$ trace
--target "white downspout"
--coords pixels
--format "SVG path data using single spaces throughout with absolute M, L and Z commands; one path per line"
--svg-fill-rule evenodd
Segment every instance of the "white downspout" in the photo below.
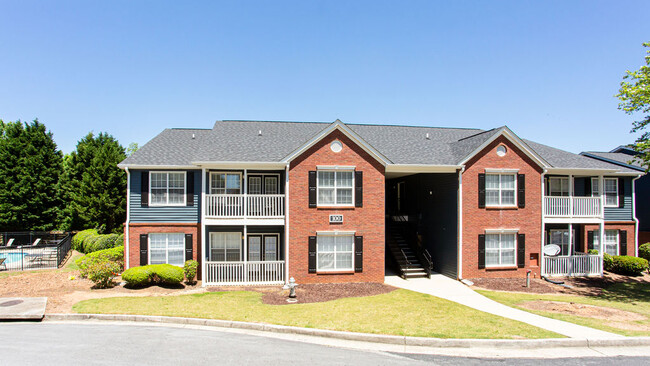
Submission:
M 544 247 L 546 238 L 545 221 L 545 208 L 546 210 L 545 201 L 546 191 L 545 178 L 546 173 L 547 175 L 547 170 L 548 169 L 544 168 L 541 177 L 541 216 L 542 214 L 541 223 L 540 262 L 540 276 L 546 275 L 545 270 L 545 260 Z
M 285 233 L 284 237 L 285 241 L 285 249 L 284 253 L 285 261 L 285 284 L 288 284 L 289 280 L 289 219 L 290 215 L 289 208 L 289 164 L 287 164 L 285 170 L 285 202 L 284 200 L 285 208 Z
M 130 232 L 129 228 L 130 218 L 130 172 L 127 166 L 125 169 L 127 176 L 127 191 L 126 214 L 126 219 L 125 228 L 126 232 L 125 255 L 126 255 L 125 262 L 125 269 L 130 268 L 129 250 L 130 240 Z
M 206 264 L 208 247 L 207 243 L 209 239 L 206 234 L 205 219 L 205 213 L 207 209 L 205 196 L 206 182 L 206 170 L 203 166 L 202 170 L 201 187 L 200 194 L 201 192 L 201 211 L 200 215 L 201 219 L 201 231 L 200 235 L 201 241 L 201 264 L 202 272 L 201 270 L 202 280 L 202 287 L 206 287 L 206 281 L 207 277 L 206 268 L 207 268 Z
M 639 221 L 636 216 L 636 204 L 635 181 L 639 179 L 641 177 L 640 175 L 635 178 L 633 178 L 631 183 L 632 191 L 632 216 L 635 223 L 635 256 L 638 257 L 638 250 L 640 243 L 639 245 L 638 238 L 638 231 Z
M 460 281 L 463 277 L 462 271 L 463 257 L 463 214 L 462 205 L 463 201 L 462 188 L 462 175 L 465 170 L 465 165 L 462 165 L 459 171 L 458 180 L 458 199 L 457 203 L 458 207 L 458 257 L 457 261 L 458 273 L 458 278 Z

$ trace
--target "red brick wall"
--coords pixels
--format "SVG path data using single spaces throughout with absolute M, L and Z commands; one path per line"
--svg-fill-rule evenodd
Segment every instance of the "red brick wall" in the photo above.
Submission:
M 170 223 L 131 223 L 129 226 L 129 268 L 141 265 L 140 260 L 140 234 L 159 233 L 176 233 L 193 234 L 193 259 L 199 261 L 200 258 L 199 251 L 201 240 L 199 233 L 200 233 L 200 224 Z M 126 247 L 126 240 L 125 242 L 125 249 Z
M 536 253 L 541 261 L 541 180 L 541 168 L 516 147 L 507 139 L 503 136 L 498 138 L 466 164 L 466 169 L 462 176 L 462 192 L 463 196 L 462 209 L 462 278 L 525 277 L 529 268 L 536 277 L 540 275 L 540 267 L 531 267 L 529 259 L 531 254 Z M 478 269 L 478 234 L 485 234 L 485 229 L 518 229 L 519 234 L 525 234 L 526 244 L 526 267 L 522 268 L 494 269 Z M 506 209 L 478 208 L 478 173 L 484 173 L 486 169 L 519 169 L 518 174 L 525 174 L 525 208 L 512 208 Z M 506 146 L 507 152 L 505 156 L 499 157 L 496 153 L 496 148 L 502 144 Z
M 627 230 L 627 253 L 620 253 L 620 255 L 624 255 L 635 256 L 636 245 L 635 236 L 635 222 L 615 222 L 611 223 L 605 223 L 605 230 Z M 587 248 L 587 231 L 596 231 L 600 230 L 599 225 L 583 225 L 583 242 L 584 248 Z
M 290 193 L 289 204 L 289 275 L 295 278 L 298 283 L 366 282 L 384 282 L 384 269 L 385 231 L 384 227 L 385 203 L 385 186 L 384 167 L 340 131 L 336 130 L 312 147 L 291 163 L 289 174 Z M 355 166 L 357 171 L 363 171 L 363 207 L 343 209 L 339 208 L 309 208 L 308 191 L 308 171 L 317 171 L 317 165 L 334 165 Z M 363 236 L 363 272 L 339 274 L 308 273 L 308 236 L 315 236 L 317 231 L 335 231 L 354 231 L 356 235 Z M 343 214 L 344 224 L 329 224 L 329 214 Z M 343 144 L 343 150 L 335 154 L 330 148 L 330 142 L 338 140 Z

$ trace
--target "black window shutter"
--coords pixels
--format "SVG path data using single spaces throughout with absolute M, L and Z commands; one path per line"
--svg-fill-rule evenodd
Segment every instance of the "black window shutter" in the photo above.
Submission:
M 517 174 L 517 178 L 518 194 L 517 199 L 519 208 L 525 208 L 525 174 Z
M 355 236 L 354 242 L 355 244 L 355 264 L 354 268 L 355 272 L 362 272 L 363 270 L 363 236 Z
M 193 234 L 185 234 L 185 248 L 186 256 L 185 254 L 186 261 L 189 260 L 193 260 Z
M 317 237 L 315 236 L 311 236 L 309 237 L 308 248 L 308 272 L 311 273 L 316 273 L 317 243 Z
M 479 234 L 478 237 L 478 268 L 481 269 L 485 268 L 485 235 L 483 234 Z
M 316 187 L 317 183 L 317 172 L 315 171 L 309 171 L 308 188 L 309 186 L 309 206 L 310 208 L 317 207 L 317 191 Z
M 625 230 L 619 230 L 619 255 L 627 255 L 627 231 Z
M 588 249 L 595 249 L 594 246 L 594 231 L 588 231 L 587 234 L 587 239 Z
M 525 234 L 518 234 L 517 245 L 517 267 L 520 268 L 524 268 L 525 266 L 526 257 L 525 244 Z
M 586 178 L 585 179 L 585 196 L 587 197 L 591 197 L 592 195 L 592 179 L 588 177 Z
M 619 178 L 618 181 L 618 201 L 619 205 L 618 206 L 619 208 L 623 208 L 624 206 L 624 178 Z
M 185 174 L 187 174 L 186 185 L 186 205 L 189 206 L 194 206 L 194 177 L 195 173 L 193 171 L 189 171 Z
M 148 207 L 149 203 L 149 172 L 147 171 L 142 171 L 141 174 L 141 207 Z
M 355 171 L 355 207 L 363 207 L 363 175 L 362 171 Z
M 147 265 L 148 263 L 148 235 L 146 234 L 141 234 L 140 237 L 140 265 Z
M 486 185 L 486 178 L 484 173 L 479 173 L 478 178 L 478 197 L 479 201 L 478 206 L 480 208 L 484 208 L 486 203 L 486 193 L 485 189 Z

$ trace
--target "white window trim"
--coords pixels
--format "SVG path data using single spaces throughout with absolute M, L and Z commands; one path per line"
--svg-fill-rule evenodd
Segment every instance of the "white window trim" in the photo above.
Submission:
M 230 174 L 235 175 L 239 175 L 240 188 L 238 194 L 242 194 L 243 192 L 243 184 L 247 184 L 242 178 L 242 172 L 234 171 L 211 171 L 209 177 L 209 187 L 208 191 L 210 195 L 233 195 L 235 194 L 223 193 L 212 193 L 212 185 L 213 179 L 212 181 L 212 176 L 218 174 L 223 174 L 227 175 Z M 226 186 L 227 184 L 227 180 L 226 178 L 224 189 L 225 190 L 227 190 Z
M 514 235 L 514 249 L 513 264 L 505 264 L 501 263 L 497 264 L 487 264 L 487 250 L 488 252 L 487 243 L 487 238 L 486 236 L 485 259 L 485 268 L 496 268 L 513 267 L 517 267 L 518 240 L 518 230 L 504 229 L 485 229 L 485 235 L 499 235 L 499 246 L 498 250 L 499 254 L 499 262 L 501 262 L 501 251 L 503 250 L 501 242 L 501 235 Z M 489 249 L 493 251 L 496 249 Z
M 590 183 L 591 181 L 591 197 L 600 197 L 601 193 L 600 191 L 600 187 L 599 178 L 597 177 L 592 177 Z M 596 190 L 594 190 L 594 182 L 596 186 Z
M 618 178 L 604 178 L 603 185 L 603 196 L 605 201 L 604 204 L 605 207 L 618 207 L 619 205 L 619 197 L 618 193 L 619 189 L 619 183 Z M 613 181 L 611 180 L 615 181 L 616 185 L 615 194 L 616 199 L 616 203 L 614 204 L 607 204 L 607 192 L 606 188 L 607 184 L 606 183 L 608 180 Z
M 147 236 L 147 244 L 148 264 L 151 264 L 151 235 L 165 235 L 165 263 L 168 264 L 175 265 L 170 263 L 169 262 L 169 235 L 183 235 L 183 263 L 178 267 L 183 267 L 185 260 L 185 233 L 149 233 Z
M 243 260 L 242 237 L 242 233 L 238 231 L 236 232 L 211 231 L 208 235 L 209 236 L 208 249 L 208 262 L 227 263 L 231 263 L 234 261 L 217 261 L 213 260 L 212 255 L 212 234 L 219 234 L 217 233 L 226 234 L 235 234 L 235 233 L 239 235 L 239 258 L 237 262 L 242 262 Z M 227 259 L 227 248 L 224 244 L 224 259 Z
M 486 195 L 486 201 L 485 206 L 489 208 L 514 208 L 518 207 L 517 196 L 518 189 L 517 174 L 516 172 L 504 172 L 496 173 L 494 172 L 488 173 L 486 168 L 486 185 L 485 189 Z M 488 192 L 487 183 L 487 175 L 496 175 L 500 176 L 505 175 L 510 175 L 514 176 L 514 185 L 513 189 L 514 203 L 512 204 L 501 204 L 503 203 L 495 204 L 489 204 L 487 201 L 487 190 Z M 499 178 L 499 186 L 498 190 L 499 194 L 499 202 L 501 202 L 502 198 L 501 194 L 503 190 L 501 187 L 501 178 Z M 489 190 L 494 190 L 493 188 Z
M 344 167 L 347 169 L 318 169 L 316 174 L 317 178 L 316 185 L 317 190 L 316 193 L 317 203 L 317 207 L 355 207 L 355 183 L 355 169 L 348 169 L 348 167 Z M 338 191 L 336 176 L 338 172 L 352 172 L 352 187 L 341 187 L 347 189 L 351 189 L 352 193 L 351 196 L 351 204 L 342 204 L 336 203 L 337 199 L 337 189 Z M 334 185 L 334 197 L 335 203 L 321 203 L 320 200 L 320 172 L 335 172 Z M 328 187 L 328 189 L 332 189 L 332 187 Z
M 486 174 L 517 174 L 519 171 L 519 169 L 500 169 L 490 168 L 486 168 L 485 171 Z
M 149 171 L 149 193 L 148 191 L 149 198 L 149 206 L 160 207 L 180 207 L 187 206 L 186 198 L 184 198 L 182 203 L 169 204 L 169 173 L 183 173 L 183 197 L 187 196 L 187 171 Z M 154 203 L 152 199 L 152 174 L 160 174 L 167 174 L 167 193 L 166 197 L 167 203 Z
M 606 228 L 603 242 L 603 246 L 602 248 L 604 253 L 607 253 L 607 244 L 608 246 L 607 237 L 607 232 L 610 231 L 615 231 L 616 233 L 616 238 L 615 242 L 616 248 L 616 254 L 613 255 L 620 255 L 620 234 L 619 230 L 613 229 L 607 229 Z
M 248 245 L 249 245 L 248 238 L 252 236 L 257 236 L 262 237 L 261 248 L 261 252 L 265 251 L 264 244 L 265 244 L 263 238 L 266 236 L 274 236 L 277 238 L 276 255 L 276 259 L 271 261 L 281 261 L 280 256 L 281 258 L 280 252 L 281 248 L 280 239 L 280 233 L 248 233 L 246 237 L 246 253 L 248 261 L 251 262 L 249 258 L 250 249 Z M 259 262 L 268 262 L 267 260 L 259 261 Z M 257 263 L 258 261 L 252 261 Z
M 354 272 L 355 264 L 355 232 L 333 231 L 331 232 L 317 232 L 316 253 L 316 269 L 317 273 L 338 272 Z M 324 236 L 348 236 L 352 237 L 352 255 L 351 268 L 347 268 L 343 269 L 339 268 L 329 269 L 320 269 L 319 265 L 318 254 L 319 254 L 318 247 L 318 238 Z M 336 265 L 336 254 L 334 258 L 334 262 Z M 341 253 L 347 253 L 346 251 Z
M 277 192 L 279 192 L 274 194 L 281 194 L 280 183 L 280 174 L 278 173 L 248 173 L 245 180 L 246 180 L 246 184 L 248 184 L 250 178 L 254 178 L 257 177 L 262 178 L 261 183 L 261 187 L 264 187 L 264 190 L 266 190 L 265 183 L 265 177 L 276 177 L 277 179 Z M 252 195 L 249 191 L 249 187 L 248 185 L 246 190 L 248 195 Z M 275 195 L 273 194 L 263 193 L 265 194 L 260 194 L 263 195 Z M 253 195 L 257 195 L 259 194 L 255 194 Z

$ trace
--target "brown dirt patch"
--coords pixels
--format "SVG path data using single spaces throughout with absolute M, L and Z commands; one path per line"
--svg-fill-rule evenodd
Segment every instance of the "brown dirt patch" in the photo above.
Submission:
M 308 303 L 323 302 L 350 297 L 359 297 L 372 296 L 391 292 L 395 290 L 395 287 L 377 283 L 342 283 L 340 284 L 306 284 L 300 285 L 296 288 L 296 292 L 298 303 Z M 273 305 L 284 305 L 291 304 L 286 301 L 289 294 L 289 290 L 283 290 L 281 286 L 261 286 L 259 287 L 210 287 L 207 291 L 253 291 L 262 293 L 262 299 L 263 303 Z

